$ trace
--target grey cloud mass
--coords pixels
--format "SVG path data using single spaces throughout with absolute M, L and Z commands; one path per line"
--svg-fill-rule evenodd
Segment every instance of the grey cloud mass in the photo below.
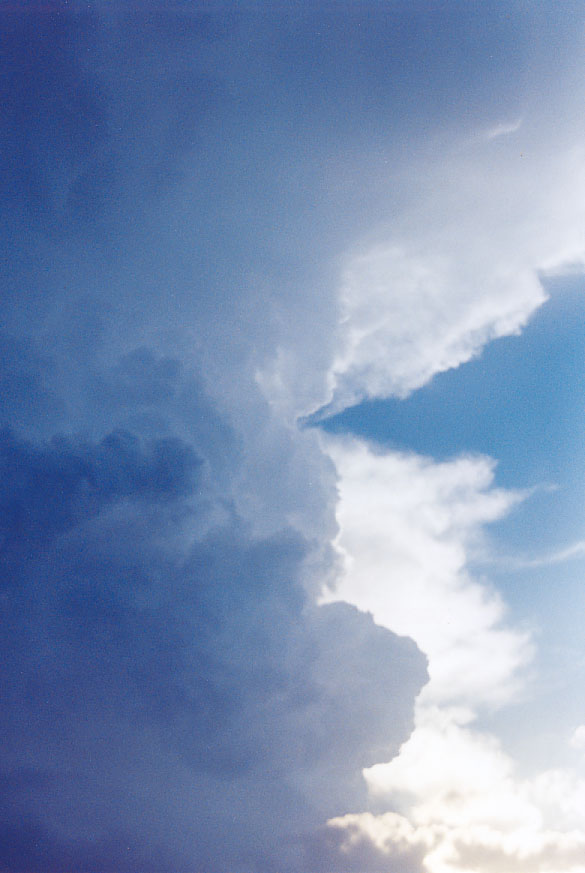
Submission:
M 260 384 L 281 350 L 306 334 L 304 363 L 291 387 L 305 401 L 322 393 L 331 341 L 321 335 L 336 318 L 330 261 L 348 230 L 341 221 L 317 243 L 313 232 L 332 208 L 332 201 L 307 201 L 330 133 L 305 127 L 297 84 L 279 85 L 275 96 L 264 90 L 262 62 L 272 83 L 300 75 L 295 58 L 277 60 L 267 49 L 267 20 L 224 8 L 195 15 L 188 5 L 46 3 L 0 10 L 7 49 L 2 60 L 2 216 L 0 242 L 3 257 L 0 425 L 0 560 L 2 565 L 0 867 L 4 872 L 217 873 L 358 869 L 323 826 L 328 818 L 367 804 L 361 769 L 392 756 L 411 731 L 414 698 L 426 680 L 425 659 L 411 640 L 397 637 L 348 604 L 316 605 L 316 591 L 335 571 L 335 476 L 313 433 L 298 429 L 290 410 L 271 407 Z M 306 65 L 313 109 L 320 103 L 313 74 Z M 262 50 L 247 55 L 252 37 Z M 383 863 L 372 849 L 371 870 Z

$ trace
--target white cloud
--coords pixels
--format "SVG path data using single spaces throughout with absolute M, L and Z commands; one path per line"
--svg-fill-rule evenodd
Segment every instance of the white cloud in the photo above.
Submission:
M 582 827 L 585 804 L 585 782 L 565 770 L 546 771 L 534 779 L 519 780 L 512 761 L 495 738 L 462 724 L 459 713 L 427 708 L 419 711 L 417 728 L 393 762 L 366 770 L 369 786 L 376 796 L 383 797 L 399 811 L 374 815 L 368 812 L 336 817 L 329 822 L 330 827 L 344 832 L 343 848 L 348 855 L 365 839 L 390 857 L 418 847 L 423 853 L 422 867 L 429 873 L 573 873 L 585 870 L 585 832 Z
M 522 128 L 522 138 L 466 143 L 434 160 L 432 167 L 417 167 L 417 176 L 404 182 L 413 191 L 408 206 L 376 234 L 376 238 L 353 251 L 346 259 L 341 286 L 342 321 L 338 351 L 328 376 L 332 390 L 331 411 L 340 409 L 366 397 L 404 397 L 430 380 L 437 373 L 456 367 L 477 355 L 489 340 L 519 332 L 546 297 L 539 275 L 560 270 L 566 264 L 584 264 L 585 246 L 581 231 L 585 218 L 585 153 L 582 147 L 555 141 L 539 142 L 538 131 Z M 521 129 L 515 125 L 506 132 Z
M 346 566 L 338 587 L 326 599 L 343 598 L 372 613 L 376 622 L 412 637 L 429 657 L 430 681 L 418 698 L 414 731 L 394 758 L 363 770 L 367 786 L 377 809 L 387 807 L 387 813 L 353 813 L 331 819 L 328 825 L 342 834 L 342 849 L 349 857 L 367 843 L 402 865 L 418 851 L 426 873 L 581 873 L 585 870 L 585 781 L 567 770 L 546 770 L 532 779 L 520 778 L 513 762 L 496 737 L 477 728 L 477 715 L 482 709 L 507 704 L 521 688 L 522 669 L 530 662 L 533 647 L 528 632 L 506 624 L 504 602 L 485 580 L 472 579 L 466 568 L 467 556 L 481 544 L 482 526 L 502 518 L 524 495 L 495 488 L 493 462 L 483 457 L 462 457 L 439 464 L 428 458 L 395 452 L 380 453 L 355 440 L 326 439 L 325 444 L 340 474 L 337 542 Z M 585 746 L 585 727 L 579 727 L 573 737 L 573 746 Z
M 490 566 L 496 566 L 507 570 L 516 571 L 551 566 L 581 559 L 585 556 L 585 540 L 579 540 L 569 545 L 535 557 L 510 554 L 501 554 L 488 550 L 476 556 L 480 563 Z M 532 489 L 531 493 L 535 493 L 536 489 Z
M 390 856 L 405 854 L 414 847 L 422 849 L 424 857 L 423 868 L 430 873 L 515 873 L 583 873 L 585 869 L 585 833 L 578 831 L 562 831 L 529 827 L 502 830 L 479 822 L 461 827 L 447 828 L 442 822 L 416 826 L 399 814 L 391 813 L 375 816 L 369 812 L 338 817 L 330 821 L 330 826 L 347 833 L 341 849 L 348 854 L 364 840 L 370 841 L 376 848 Z
M 540 817 L 533 807 L 520 793 L 515 791 L 512 779 L 512 764 L 492 736 L 478 732 L 468 725 L 461 724 L 460 713 L 434 707 L 419 707 L 416 729 L 402 748 L 400 755 L 389 763 L 374 766 L 365 772 L 367 781 L 373 793 L 390 797 L 395 793 L 413 798 L 408 810 L 412 819 L 419 826 L 440 823 L 451 828 L 472 825 L 477 823 L 502 828 L 534 827 L 540 825 Z
M 455 367 L 471 358 L 491 339 L 520 331 L 530 315 L 546 298 L 535 274 L 522 272 L 510 278 L 486 277 L 482 280 L 483 288 L 478 289 L 477 257 L 446 252 L 423 241 L 398 240 L 387 244 L 380 243 L 352 259 L 344 274 L 342 295 L 345 318 L 345 343 L 332 366 L 332 377 L 335 385 L 333 408 L 342 408 L 364 397 L 404 397 L 430 380 L 435 374 Z M 469 240 L 461 239 L 462 246 L 469 248 Z
M 495 126 L 488 128 L 484 133 L 485 140 L 492 140 L 503 136 L 507 136 L 516 133 L 521 127 L 523 122 L 521 117 L 513 122 L 503 122 L 493 125 Z
M 345 560 L 345 569 L 335 591 L 327 593 L 324 599 L 344 599 L 373 614 L 375 620 L 398 633 L 411 636 L 429 657 L 430 682 L 423 693 L 429 702 L 477 704 L 505 702 L 516 689 L 518 669 L 530 661 L 531 644 L 527 633 L 506 626 L 504 602 L 494 589 L 473 579 L 466 570 L 467 550 L 480 542 L 482 525 L 502 518 L 523 495 L 493 487 L 494 464 L 485 457 L 464 457 L 442 463 L 403 453 L 374 454 L 368 447 L 356 441 L 327 440 L 327 447 L 340 475 L 338 517 L 340 528 L 337 544 Z

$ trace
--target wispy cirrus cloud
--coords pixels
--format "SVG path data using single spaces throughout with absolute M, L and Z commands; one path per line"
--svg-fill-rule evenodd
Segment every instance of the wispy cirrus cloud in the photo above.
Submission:
M 518 132 L 522 126 L 523 122 L 523 118 L 519 118 L 515 121 L 506 123 L 507 122 L 502 122 L 487 129 L 483 134 L 486 140 L 492 140 L 504 136 L 508 136 Z

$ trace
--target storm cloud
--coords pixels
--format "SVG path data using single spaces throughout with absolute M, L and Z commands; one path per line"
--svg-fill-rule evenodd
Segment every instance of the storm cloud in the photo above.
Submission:
M 7 871 L 292 871 L 349 866 L 324 828 L 327 819 L 368 802 L 361 769 L 393 756 L 412 730 L 414 698 L 427 678 L 425 658 L 410 639 L 398 637 L 349 604 L 316 605 L 316 591 L 335 574 L 335 472 L 314 434 L 297 428 L 295 415 L 324 396 L 329 346 L 313 323 L 333 324 L 337 313 L 329 261 L 347 230 L 340 227 L 317 247 L 311 232 L 332 204 L 322 204 L 306 224 L 310 209 L 291 209 L 314 182 L 327 132 L 311 157 L 299 146 L 284 170 L 285 145 L 295 140 L 260 86 L 264 74 L 283 84 L 282 62 L 266 52 L 267 19 L 222 10 L 199 14 L 182 7 L 51 3 L 1 11 L 8 49 L 2 63 L 3 211 L 1 244 L 4 256 L 0 486 L 3 591 L 0 866 Z M 287 343 L 306 332 L 305 364 L 278 403 L 269 403 L 267 374 Z M 265 71 L 241 54 L 250 38 L 264 44 Z M 323 282 L 323 294 L 310 299 L 314 282 Z

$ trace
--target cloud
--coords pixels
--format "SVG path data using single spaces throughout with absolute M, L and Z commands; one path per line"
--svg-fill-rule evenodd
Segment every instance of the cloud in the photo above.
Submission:
M 581 750 L 585 749 L 585 725 L 579 725 L 575 730 L 572 735 L 570 741 L 571 746 L 577 750 Z
M 585 795 L 585 783 L 568 770 L 548 770 L 531 779 L 519 777 L 513 762 L 493 735 L 480 732 L 459 713 L 438 708 L 420 708 L 416 730 L 392 762 L 368 770 L 367 777 L 372 791 L 400 811 L 378 814 L 366 813 L 350 814 L 332 819 L 329 824 L 339 835 L 343 849 L 350 858 L 356 846 L 369 845 L 398 862 L 416 849 L 422 855 L 420 868 L 433 873 L 452 873 L 479 869 L 494 873 L 510 869 L 522 873 L 552 873 L 556 870 L 582 872 L 585 846 L 585 834 L 582 829 L 582 806 Z
M 384 573 L 372 572 L 379 609 L 365 587 L 361 605 L 316 602 L 316 595 L 341 572 L 336 549 L 336 470 L 315 433 L 298 429 L 296 418 L 330 399 L 341 405 L 372 393 L 405 395 L 439 371 L 470 358 L 492 337 L 519 329 L 544 296 L 535 271 L 581 255 L 581 153 L 545 140 L 535 159 L 492 158 L 506 138 L 461 150 L 466 132 L 445 148 L 444 125 L 462 126 L 448 106 L 464 107 L 475 131 L 489 118 L 517 116 L 515 100 L 505 88 L 488 98 L 483 84 L 512 43 L 504 79 L 517 62 L 516 43 L 499 28 L 477 40 L 477 20 L 449 10 L 428 30 L 428 9 L 367 12 L 246 10 L 220 4 L 204 13 L 147 2 L 130 11 L 100 4 L 50 4 L 49 13 L 2 12 L 9 44 L 4 75 L 6 160 L 1 193 L 7 216 L 0 242 L 7 267 L 0 352 L 6 367 L 2 405 L 5 527 L 3 664 L 1 863 L 11 870 L 266 872 L 387 869 L 386 844 L 361 839 L 352 858 L 341 851 L 343 837 L 323 823 L 371 804 L 363 769 L 373 778 L 413 733 L 414 700 L 429 677 L 418 641 L 429 653 L 431 681 L 422 702 L 491 705 L 508 699 L 531 650 L 527 633 L 508 627 L 501 598 L 465 571 L 466 550 L 485 523 L 501 518 L 519 496 L 495 489 L 490 461 L 473 457 L 442 465 L 404 455 L 375 460 L 359 445 L 334 458 L 343 473 L 340 548 L 364 558 L 344 579 L 368 580 L 377 548 L 389 563 Z M 459 722 L 428 729 L 433 745 L 502 763 L 498 753 Z M 428 843 L 399 837 L 402 869 L 418 870 Z M 411 574 L 422 608 L 413 620 L 405 571 Z M 372 530 L 347 513 L 349 490 Z M 447 603 L 453 623 L 441 628 L 434 619 Z M 467 65 L 469 91 L 462 95 L 459 59 Z M 550 173 L 542 154 L 559 153 Z M 535 175 L 544 180 L 542 195 L 532 190 Z M 512 235 L 502 230 L 502 215 L 516 227 Z M 354 543 L 348 541 L 347 521 L 356 522 Z M 387 597 L 386 573 L 397 585 Z
M 486 825 L 469 826 L 446 833 L 443 825 L 412 827 L 406 819 L 393 813 L 377 817 L 367 813 L 360 816 L 347 816 L 332 822 L 333 827 L 342 829 L 347 838 L 341 845 L 348 856 L 354 851 L 354 846 L 366 843 L 385 851 L 388 859 L 401 865 L 402 859 L 418 849 L 424 852 L 424 868 L 431 873 L 451 873 L 480 869 L 498 873 L 512 869 L 521 873 L 552 873 L 560 869 L 573 873 L 582 873 L 585 842 L 582 832 L 570 832 L 522 830 L 504 834 Z
M 411 636 L 428 655 L 430 680 L 417 699 L 415 728 L 396 757 L 363 770 L 370 794 L 367 810 L 334 817 L 329 821 L 349 865 L 368 853 L 384 855 L 398 869 L 416 869 L 436 873 L 467 873 L 471 871 L 534 873 L 583 870 L 585 839 L 582 822 L 585 782 L 568 769 L 546 770 L 531 778 L 522 777 L 496 736 L 480 728 L 480 716 L 515 700 L 522 691 L 523 674 L 534 652 L 530 633 L 506 622 L 504 602 L 485 579 L 472 579 L 465 564 L 481 545 L 482 527 L 505 516 L 524 495 L 494 488 L 494 464 L 482 456 L 461 457 L 441 463 L 413 454 L 388 451 L 353 440 L 327 437 L 323 441 L 340 474 L 339 531 L 337 542 L 345 563 L 337 587 L 325 594 L 324 600 L 343 599 L 371 612 L 377 623 Z M 578 728 L 571 742 L 578 749 L 581 735 Z
M 564 548 L 559 549 L 537 557 L 519 557 L 512 555 L 487 555 L 485 558 L 486 563 L 493 565 L 501 565 L 507 569 L 516 570 L 522 570 L 550 566 L 581 558 L 585 552 L 585 542 L 580 540 Z
M 56 532 L 78 524 L 84 516 L 99 513 L 103 506 L 125 498 L 152 501 L 169 501 L 193 492 L 198 460 L 191 446 L 171 437 L 154 440 L 144 449 L 135 434 L 119 431 L 109 434 L 97 445 L 71 442 L 67 437 L 55 436 L 48 446 L 38 446 L 17 439 L 9 430 L 0 434 L 0 476 L 2 483 L 0 501 L 3 510 L 4 536 L 20 540 L 28 538 L 29 532 Z
M 434 375 L 459 366 L 480 354 L 483 345 L 499 337 L 519 333 L 547 296 L 539 278 L 571 264 L 583 264 L 585 253 L 577 228 L 582 225 L 585 178 L 585 160 L 578 133 L 565 118 L 554 133 L 549 127 L 544 143 L 540 141 L 542 118 L 537 116 L 518 130 L 513 142 L 453 142 L 416 169 L 404 168 L 403 185 L 411 191 L 407 207 L 370 232 L 360 245 L 355 245 L 345 258 L 340 292 L 342 312 L 336 355 L 329 372 L 330 399 L 320 414 L 334 413 L 365 398 L 404 397 L 431 380 Z
M 207 46 L 214 16 L 169 12 L 163 14 L 151 3 L 144 4 L 141 16 L 130 10 L 108 10 L 104 4 L 85 5 L 58 1 L 39 8 L 4 8 L 1 14 L 8 41 L 0 82 L 4 97 L 1 124 L 6 142 L 1 192 L 4 202 L 25 217 L 28 227 L 58 235 L 77 235 L 82 227 L 99 221 L 109 212 L 128 214 L 130 189 L 138 185 L 146 202 L 168 190 L 181 176 L 181 159 L 192 149 L 200 120 L 220 96 L 217 83 L 194 63 L 182 71 L 177 63 L 157 65 L 174 45 L 184 53 L 188 44 Z M 136 137 L 129 147 L 131 131 Z
M 378 623 L 413 637 L 429 657 L 431 682 L 425 691 L 426 700 L 457 703 L 501 703 L 510 698 L 517 686 L 517 671 L 529 662 L 532 650 L 528 634 L 505 625 L 505 606 L 496 590 L 472 578 L 466 567 L 468 551 L 480 542 L 482 525 L 501 519 L 522 498 L 522 494 L 493 488 L 493 463 L 485 457 L 464 457 L 440 463 L 419 456 L 393 452 L 382 453 L 354 440 L 337 440 L 327 437 L 324 441 L 340 475 L 340 497 L 338 507 L 339 536 L 336 541 L 346 566 L 334 590 L 325 595 L 326 599 L 345 599 L 372 613 Z
M 508 136 L 519 131 L 523 122 L 522 117 L 513 122 L 503 122 L 495 125 L 485 131 L 484 135 L 487 140 L 492 140 L 504 136 Z
M 333 549 L 335 472 L 313 433 L 298 431 L 290 408 L 270 406 L 255 376 L 267 367 L 285 338 L 293 340 L 306 365 L 298 370 L 298 396 L 321 397 L 331 345 L 320 333 L 336 316 L 331 280 L 316 300 L 312 292 L 340 238 L 320 243 L 314 230 L 323 220 L 312 208 L 292 209 L 283 233 L 282 201 L 292 207 L 311 179 L 302 144 L 290 159 L 289 131 L 267 134 L 259 101 L 265 78 L 241 73 L 255 61 L 246 41 L 255 23 L 232 14 L 174 16 L 147 4 L 140 13 L 56 9 L 51 15 L 7 14 L 10 48 L 4 84 L 11 94 L 2 123 L 14 169 L 2 179 L 7 221 L 0 242 L 8 267 L 0 352 L 4 369 L 0 450 L 4 626 L 0 641 L 3 685 L 0 826 L 0 866 L 8 870 L 131 871 L 290 871 L 335 865 L 335 847 L 322 836 L 326 819 L 368 799 L 362 768 L 393 756 L 412 729 L 415 697 L 427 679 L 426 659 L 411 640 L 398 637 L 349 604 L 316 605 L 315 591 L 338 569 Z M 296 165 L 284 179 L 283 156 Z M 272 31 L 265 25 L 263 57 Z
M 351 798 L 363 795 L 360 769 L 394 753 L 411 728 L 411 701 L 425 679 L 424 660 L 412 642 L 399 639 L 347 605 L 312 607 L 301 584 L 303 563 L 310 545 L 290 529 L 269 538 L 256 539 L 228 507 L 210 524 L 197 524 L 197 515 L 209 513 L 209 501 L 193 450 L 174 438 L 145 444 L 127 434 L 115 434 L 94 445 L 54 437 L 50 445 L 35 446 L 6 434 L 3 447 L 5 519 L 3 565 L 7 622 L 2 641 L 4 690 L 2 771 L 13 791 L 2 821 L 4 862 L 11 869 L 49 870 L 65 862 L 71 870 L 105 869 L 192 869 L 193 864 L 224 871 L 248 856 L 253 870 L 278 857 L 282 869 L 297 869 L 303 836 Z M 218 839 L 224 847 L 221 858 L 215 853 Z M 280 842 L 291 843 L 281 857 Z
M 328 411 L 337 411 L 365 397 L 404 397 L 430 380 L 435 374 L 457 366 L 475 356 L 486 342 L 504 335 L 519 332 L 533 310 L 546 299 L 535 275 L 516 273 L 509 283 L 482 274 L 484 287 L 478 296 L 475 275 L 478 262 L 487 259 L 484 254 L 468 251 L 473 242 L 463 246 L 468 253 L 465 257 L 433 250 L 432 243 L 416 239 L 415 248 L 406 241 L 388 245 L 380 244 L 353 258 L 345 273 L 342 294 L 347 340 L 333 367 L 334 399 Z M 450 233 L 461 244 L 462 234 L 454 229 Z

